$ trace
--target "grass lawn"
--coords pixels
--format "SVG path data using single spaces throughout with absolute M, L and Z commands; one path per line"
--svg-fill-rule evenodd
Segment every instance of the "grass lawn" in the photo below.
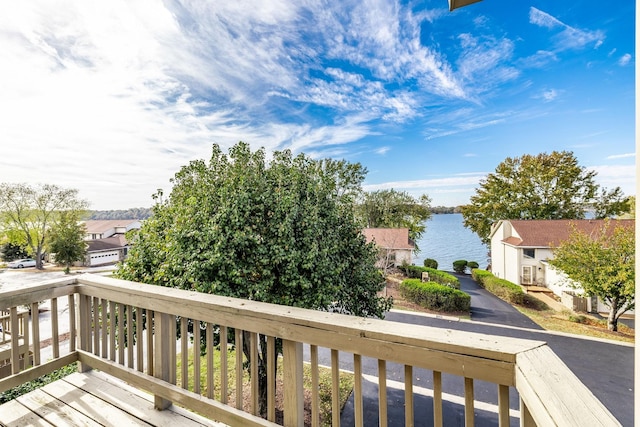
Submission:
M 331 375 L 331 369 L 319 367 L 319 376 L 320 426 L 331 426 L 331 392 L 332 388 Z M 228 404 L 235 407 L 236 398 L 235 383 L 236 379 L 235 364 L 235 350 L 229 350 L 227 356 L 228 370 L 227 374 L 228 382 Z M 278 357 L 278 369 L 276 379 L 276 421 L 282 424 L 283 394 L 283 378 L 282 357 Z M 303 367 L 304 371 L 305 405 L 305 425 L 310 425 L 311 389 L 311 364 L 305 363 Z M 340 372 L 340 404 L 342 409 L 348 399 L 354 386 L 353 374 L 345 372 Z M 220 350 L 214 349 L 214 399 L 220 400 L 221 387 L 220 374 Z M 243 407 L 245 411 L 250 412 L 250 377 L 247 369 L 245 369 L 243 379 Z M 207 375 L 206 356 L 201 356 L 201 395 L 207 395 Z M 193 355 L 190 351 L 188 364 L 189 390 L 193 390 Z M 182 364 L 180 355 L 177 357 L 177 384 L 182 386 Z
M 635 340 L 635 330 L 619 322 L 617 332 L 607 330 L 607 319 L 600 319 L 586 313 L 581 313 L 577 314 L 567 310 L 560 312 L 551 309 L 540 301 L 529 295 L 528 298 L 530 304 L 522 305 L 514 305 L 515 308 L 528 317 L 537 324 L 546 330 L 582 335 L 598 338 L 603 338 L 620 341 L 633 343 Z

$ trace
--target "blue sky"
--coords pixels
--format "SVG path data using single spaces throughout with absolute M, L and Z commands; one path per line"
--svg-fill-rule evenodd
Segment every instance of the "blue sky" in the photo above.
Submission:
M 412 1 L 207 1 L 189 2 L 119 1 L 1 2 L 0 7 L 0 182 L 49 182 L 78 189 L 95 209 L 118 209 L 152 205 L 151 195 L 159 188 L 169 189 L 169 178 L 190 160 L 209 157 L 212 142 L 228 147 L 241 140 L 269 151 L 288 148 L 317 158 L 332 157 L 362 163 L 368 170 L 366 190 L 390 188 L 431 196 L 433 206 L 466 204 L 481 179 L 507 157 L 561 150 L 572 150 L 582 166 L 597 170 L 599 183 L 608 188 L 620 186 L 627 195 L 635 194 L 634 73 L 634 2 L 486 0 L 449 13 L 446 0 Z

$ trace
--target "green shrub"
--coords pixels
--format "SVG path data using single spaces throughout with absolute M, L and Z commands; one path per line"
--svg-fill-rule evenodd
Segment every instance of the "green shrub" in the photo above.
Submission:
M 403 265 L 399 267 L 409 278 L 421 278 L 421 274 L 423 270 L 424 272 L 424 267 L 421 267 L 413 265 L 403 264 Z
M 424 267 L 436 269 L 438 268 L 438 262 L 434 259 L 428 258 L 424 260 Z
M 485 270 L 475 269 L 472 272 L 472 277 L 483 287 L 500 298 L 511 303 L 519 304 L 523 304 L 525 300 L 525 294 L 520 286 L 504 279 L 496 277 L 491 273 Z
M 469 261 L 467 264 L 467 267 L 471 270 L 479 268 L 479 264 L 477 262 L 473 261 Z
M 429 280 L 436 283 L 447 286 L 457 289 L 460 289 L 460 282 L 458 278 L 446 272 L 439 270 L 429 268 L 425 267 L 424 269 L 429 275 Z
M 458 278 L 446 272 L 432 268 L 409 265 L 404 265 L 399 268 L 410 278 L 421 279 L 423 271 L 429 273 L 429 280 L 437 283 L 443 285 L 458 289 L 460 288 L 460 282 Z
M 453 269 L 456 273 L 460 273 L 460 274 L 465 272 L 467 267 L 467 261 L 465 260 L 457 260 L 453 262 Z
M 472 277 L 480 286 L 484 287 L 483 283 L 482 282 L 485 277 L 489 276 L 493 276 L 493 274 L 489 271 L 481 269 L 475 269 L 473 270 L 472 271 Z
M 468 312 L 470 309 L 470 296 L 463 292 L 453 288 L 433 282 L 422 282 L 418 279 L 405 279 L 400 286 L 400 290 L 403 297 L 421 306 L 435 311 L 448 312 L 459 312 L 463 311 Z

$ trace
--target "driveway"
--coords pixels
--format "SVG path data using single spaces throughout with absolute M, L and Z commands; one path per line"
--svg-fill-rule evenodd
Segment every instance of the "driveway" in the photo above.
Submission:
M 471 320 L 480 322 L 491 323 L 510 326 L 542 330 L 542 328 L 517 310 L 510 304 L 502 300 L 478 285 L 470 276 L 466 275 L 454 274 L 460 281 L 461 287 L 460 289 L 471 296 Z

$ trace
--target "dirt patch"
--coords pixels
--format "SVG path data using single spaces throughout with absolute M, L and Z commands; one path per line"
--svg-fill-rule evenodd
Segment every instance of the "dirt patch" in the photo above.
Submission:
M 276 378 L 276 389 L 275 404 L 276 408 L 275 413 L 275 422 L 280 425 L 284 425 L 284 385 L 282 379 Z M 304 427 L 311 427 L 311 404 L 312 398 L 310 390 L 304 389 Z M 243 391 L 243 412 L 251 413 L 252 402 L 251 401 L 251 392 L 249 389 L 249 384 L 244 384 Z M 236 401 L 236 396 L 234 391 L 229 397 L 228 404 L 230 406 L 235 407 Z M 321 421 L 321 425 L 323 425 L 322 420 Z

